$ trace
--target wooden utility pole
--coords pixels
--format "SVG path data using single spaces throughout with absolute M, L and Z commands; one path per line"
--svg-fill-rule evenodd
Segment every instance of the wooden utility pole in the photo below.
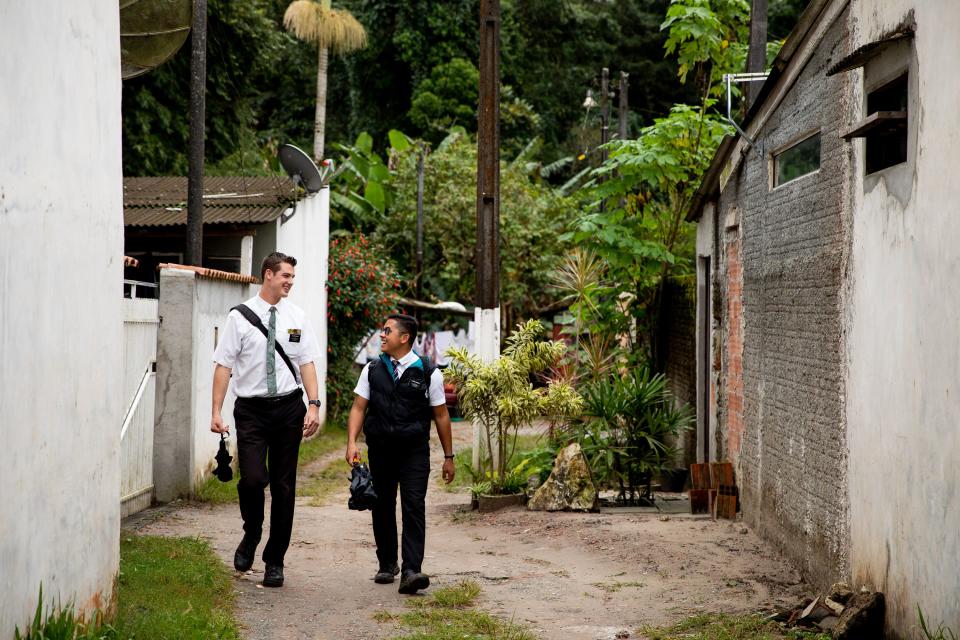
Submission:
M 480 37 L 477 187 L 477 237 L 476 256 L 477 288 L 475 323 L 477 329 L 476 352 L 484 362 L 493 362 L 500 355 L 500 310 L 499 199 L 499 151 L 500 141 L 499 118 L 500 86 L 499 65 L 500 51 L 500 0 L 480 0 Z M 480 423 L 474 425 L 473 467 L 478 470 L 480 463 Z M 495 467 L 497 462 L 498 443 L 493 443 L 493 451 L 489 452 Z
M 202 266 L 204 151 L 205 122 L 206 46 L 207 4 L 206 0 L 193 0 L 193 12 L 191 42 L 191 70 L 189 116 L 188 195 L 187 201 L 188 207 L 185 261 L 188 265 Z
M 768 0 L 751 0 L 750 29 L 748 57 L 746 72 L 751 73 L 763 73 L 766 69 L 766 46 L 768 26 Z M 750 108 L 758 95 L 763 83 L 759 82 L 748 82 L 746 87 L 747 95 L 747 109 Z

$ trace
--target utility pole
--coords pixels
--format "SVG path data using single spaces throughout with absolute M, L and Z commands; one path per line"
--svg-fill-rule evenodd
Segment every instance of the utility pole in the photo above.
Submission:
M 423 253 L 424 235 L 424 213 L 423 208 L 424 186 L 424 172 L 425 150 L 424 143 L 420 142 L 418 146 L 417 173 L 417 208 L 416 253 L 416 300 L 423 300 L 422 293 L 422 281 L 424 265 Z M 416 314 L 418 321 L 420 320 L 421 312 L 418 307 Z
M 499 72 L 500 44 L 500 0 L 480 0 L 479 110 L 478 117 L 477 203 L 477 244 L 476 251 L 477 293 L 475 315 L 475 325 L 477 329 L 476 352 L 484 362 L 492 362 L 500 356 L 499 241 L 499 155 L 500 137 L 499 122 L 500 80 Z M 479 468 L 480 460 L 481 427 L 478 423 L 474 428 L 473 468 Z M 499 443 L 495 443 L 490 453 L 495 466 Z
M 751 0 L 750 29 L 747 68 L 747 73 L 761 73 L 766 71 L 766 46 L 768 26 L 768 0 Z M 758 95 L 763 83 L 759 82 L 749 82 L 746 87 L 747 95 L 746 110 L 751 107 Z
M 619 79 L 618 127 L 618 136 L 621 141 L 627 139 L 628 135 L 627 127 L 628 105 L 628 80 L 629 74 L 621 71 Z
M 193 10 L 191 44 L 191 70 L 189 116 L 188 197 L 188 207 L 185 261 L 188 265 L 202 266 L 204 151 L 205 122 L 206 46 L 207 4 L 206 0 L 193 0 Z
M 623 141 L 627 139 L 628 135 L 627 119 L 628 115 L 628 73 L 621 71 L 619 76 L 618 113 L 618 136 L 619 140 Z M 619 205 L 622 210 L 626 207 L 626 198 L 620 198 Z
M 601 92 L 600 105 L 601 127 L 601 138 L 600 142 L 601 146 L 606 144 L 609 140 L 610 101 L 609 80 L 609 68 L 603 67 L 601 77 Z M 601 164 L 606 161 L 608 155 L 606 149 L 601 149 Z
M 609 156 L 607 150 L 603 147 L 609 140 L 610 101 L 609 90 L 609 71 L 607 67 L 602 68 L 601 79 L 600 114 L 601 120 L 600 143 L 601 147 L 600 156 L 600 165 L 604 164 Z M 605 200 L 601 200 L 599 204 L 599 209 L 601 212 L 605 211 Z

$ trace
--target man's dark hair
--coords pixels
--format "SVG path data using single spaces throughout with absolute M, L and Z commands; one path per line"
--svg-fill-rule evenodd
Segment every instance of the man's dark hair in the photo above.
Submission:
M 266 271 L 269 270 L 273 273 L 279 270 L 281 263 L 286 263 L 293 267 L 297 265 L 297 260 L 293 257 L 280 252 L 274 252 L 265 257 L 262 263 L 261 270 L 261 281 L 264 280 Z
M 387 317 L 388 320 L 394 320 L 397 325 L 400 332 L 409 335 L 411 344 L 414 342 L 417 336 L 419 327 L 417 320 L 412 316 L 405 314 L 392 314 Z

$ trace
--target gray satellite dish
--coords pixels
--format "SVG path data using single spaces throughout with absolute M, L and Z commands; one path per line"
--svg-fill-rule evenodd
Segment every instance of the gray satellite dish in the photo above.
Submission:
M 192 16 L 192 0 L 119 0 L 121 59 L 121 74 L 123 79 L 132 78 L 143 74 L 155 68 L 173 56 L 182 46 L 190 32 Z
M 324 180 L 319 169 L 312 159 L 300 149 L 290 144 L 284 144 L 279 147 L 278 155 L 279 161 L 294 183 L 302 187 L 309 193 L 319 192 L 324 186 Z

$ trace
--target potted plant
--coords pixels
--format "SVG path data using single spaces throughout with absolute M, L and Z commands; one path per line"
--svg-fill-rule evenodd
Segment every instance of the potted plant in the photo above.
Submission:
M 544 327 L 539 320 L 531 320 L 521 325 L 508 337 L 501 358 L 487 364 L 478 357 L 469 354 L 465 348 L 453 348 L 447 351 L 451 363 L 444 372 L 446 380 L 455 386 L 463 415 L 482 429 L 482 437 L 479 468 L 475 470 L 478 481 L 475 499 L 493 509 L 493 502 L 505 501 L 513 504 L 522 499 L 525 482 L 509 465 L 516 446 L 518 428 L 530 424 L 537 418 L 565 419 L 579 414 L 583 404 L 581 397 L 567 381 L 550 379 L 545 386 L 535 387 L 531 380 L 555 366 L 565 354 L 566 346 L 563 342 L 543 340 Z M 494 496 L 514 496 L 497 500 L 482 500 Z

